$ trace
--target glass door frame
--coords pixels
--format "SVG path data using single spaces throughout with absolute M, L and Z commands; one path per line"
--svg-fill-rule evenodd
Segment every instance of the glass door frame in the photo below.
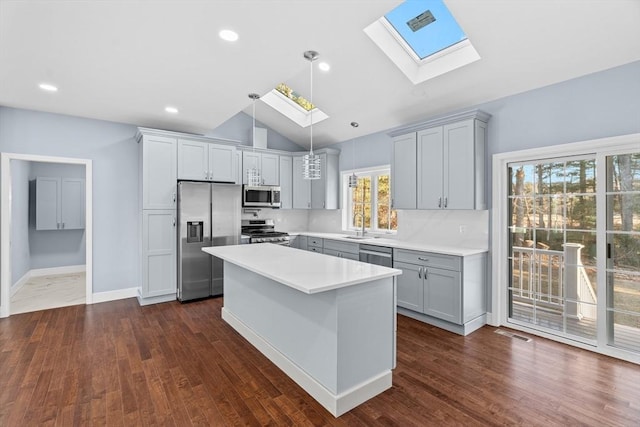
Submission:
M 606 304 L 597 304 L 597 338 L 595 346 L 508 322 L 509 306 L 509 277 L 507 228 L 509 212 L 508 203 L 508 164 L 549 158 L 591 155 L 596 158 L 596 194 L 606 194 L 606 156 L 640 152 L 640 133 L 625 135 L 503 153 L 494 154 L 492 160 L 491 258 L 491 274 L 489 282 L 491 286 L 491 310 L 488 315 L 488 324 L 495 326 L 506 326 L 510 328 L 527 332 L 596 352 L 640 364 L 640 354 L 608 345 Z M 597 224 L 596 229 L 597 245 L 596 249 L 597 265 L 597 294 L 603 296 L 607 295 L 606 270 L 606 197 L 600 197 L 596 206 Z

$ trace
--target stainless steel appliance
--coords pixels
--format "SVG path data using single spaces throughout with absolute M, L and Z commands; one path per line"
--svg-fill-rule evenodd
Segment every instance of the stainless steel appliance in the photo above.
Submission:
M 252 186 L 244 185 L 242 193 L 243 195 L 243 206 L 248 207 L 264 207 L 279 208 L 281 205 L 280 199 L 281 189 L 277 186 Z
M 241 202 L 241 185 L 184 181 L 178 181 L 178 288 L 177 297 L 181 302 L 211 296 L 223 295 L 223 261 L 201 251 L 203 247 L 240 244 Z
M 360 244 L 359 257 L 359 261 L 379 265 L 387 267 L 393 267 L 393 250 L 389 247 L 385 247 L 374 245 Z
M 271 219 L 264 219 L 260 220 L 242 220 L 242 234 L 249 236 L 249 243 L 271 243 L 289 246 L 289 237 L 288 233 L 284 232 L 275 231 L 275 222 Z

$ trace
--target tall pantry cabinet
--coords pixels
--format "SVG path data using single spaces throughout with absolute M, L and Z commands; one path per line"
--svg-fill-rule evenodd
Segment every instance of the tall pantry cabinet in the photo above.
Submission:
M 138 298 L 140 305 L 144 305 L 175 300 L 177 283 L 176 268 L 176 227 L 177 213 L 176 209 L 177 195 L 177 156 L 178 138 L 168 133 L 140 128 L 137 137 L 139 148 L 140 173 L 139 182 L 140 203 L 141 257 L 140 285 Z

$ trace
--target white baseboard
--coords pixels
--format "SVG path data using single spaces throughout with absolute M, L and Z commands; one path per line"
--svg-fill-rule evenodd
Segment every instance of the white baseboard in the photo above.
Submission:
M 18 281 L 11 286 L 10 292 L 10 296 L 13 297 L 24 285 L 32 276 L 31 271 L 27 271 Z
M 242 336 L 308 393 L 334 416 L 338 417 L 366 401 L 392 387 L 392 373 L 390 369 L 344 392 L 337 395 L 327 389 L 261 337 L 239 319 L 223 307 L 222 312 L 222 318 Z
M 86 265 L 74 265 L 72 266 L 66 266 L 46 268 L 37 269 L 33 269 L 29 271 L 31 277 L 37 277 L 49 275 L 78 273 L 86 271 Z
M 138 287 L 132 287 L 128 288 L 110 291 L 101 292 L 97 293 L 93 293 L 93 298 L 92 302 L 93 304 L 123 299 L 136 297 L 138 294 Z

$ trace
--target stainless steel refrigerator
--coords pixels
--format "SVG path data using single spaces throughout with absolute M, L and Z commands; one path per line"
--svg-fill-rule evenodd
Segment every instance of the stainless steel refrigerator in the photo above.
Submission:
M 223 295 L 223 261 L 203 252 L 202 247 L 231 245 L 240 244 L 241 226 L 241 185 L 184 181 L 178 181 L 178 300 L 185 301 L 212 296 Z

